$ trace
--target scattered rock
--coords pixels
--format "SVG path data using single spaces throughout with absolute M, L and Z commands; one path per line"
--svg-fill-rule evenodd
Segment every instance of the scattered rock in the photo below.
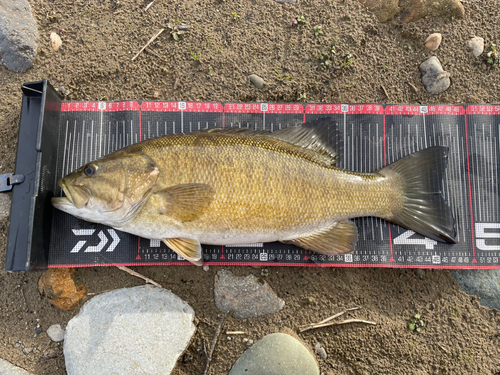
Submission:
M 17 367 L 11 364 L 11 363 L 0 358 L 0 374 L 5 375 L 31 375 L 27 371 L 19 367 Z
M 459 0 L 401 0 L 400 5 L 403 9 L 401 14 L 405 23 L 414 22 L 425 17 L 445 17 L 449 18 L 453 17 L 464 18 L 465 14 L 465 11 L 463 6 Z
M 415 273 L 419 278 L 423 280 L 424 279 L 426 274 L 425 272 L 426 271 L 420 268 L 417 268 L 415 271 Z
M 55 342 L 59 342 L 63 340 L 64 338 L 65 330 L 61 328 L 62 327 L 58 324 L 54 324 L 49 327 L 46 332 L 50 339 Z
M 82 285 L 76 286 L 73 278 L 76 270 L 73 268 L 61 268 L 57 269 L 50 269 L 44 272 L 39 281 L 39 292 L 47 297 L 52 304 L 64 310 L 73 310 L 86 295 L 86 288 Z
M 23 350 L 22 350 L 25 355 L 27 355 L 31 353 L 32 351 L 33 353 L 34 348 L 32 347 L 25 347 L 27 348 L 23 348 Z
M 285 302 L 281 300 L 266 282 L 258 279 L 252 274 L 245 277 L 241 277 L 233 276 L 232 272 L 223 269 L 218 272 L 215 279 L 215 303 L 218 309 L 223 312 L 229 312 L 235 310 L 233 316 L 237 318 L 247 318 L 261 316 L 278 312 L 285 306 Z
M 45 350 L 42 355 L 42 359 L 47 360 L 51 359 L 56 358 L 61 354 L 63 353 L 56 349 L 48 348 L 50 349 Z
M 252 345 L 253 347 L 254 341 L 250 339 L 246 342 L 246 345 L 249 349 Z
M 363 5 L 370 11 L 375 14 L 379 22 L 383 23 L 387 22 L 391 20 L 398 14 L 400 10 L 399 5 L 399 0 L 358 0 Z
M 289 335 L 281 333 L 275 333 L 266 336 L 253 345 L 251 348 L 246 350 L 236 362 L 228 375 L 255 375 L 259 374 L 274 375 L 319 375 L 319 369 L 316 361 L 309 351 L 300 341 Z
M 316 353 L 322 360 L 326 360 L 328 356 L 325 349 L 321 345 L 318 341 L 315 346 L 314 348 Z
M 147 285 L 121 289 L 95 296 L 82 307 L 78 315 L 71 319 L 67 325 L 64 343 L 64 354 L 68 375 L 87 374 L 169 374 L 189 343 L 195 330 L 193 309 L 185 302 L 168 290 Z
M 264 87 L 265 83 L 263 79 L 257 75 L 253 74 L 252 74 L 248 76 L 248 78 L 252 84 L 254 84 L 258 89 L 262 89 Z
M 484 51 L 484 39 L 481 37 L 475 37 L 468 41 L 468 46 L 470 51 L 472 51 L 472 52 L 475 57 L 479 57 Z
M 276 2 L 282 4 L 294 4 L 298 1 L 296 0 L 273 0 Z
M 427 92 L 432 95 L 437 95 L 447 90 L 450 85 L 450 75 L 448 72 L 444 71 L 440 62 L 437 57 L 433 56 L 432 57 L 423 62 L 420 66 L 420 68 L 422 75 L 422 81 Z
M 8 219 L 10 214 L 11 202 L 11 194 L 9 193 L 0 193 L 0 220 Z
M 38 38 L 38 30 L 31 9 L 30 5 L 27 0 L 2 0 L 0 8 L 0 58 L 4 66 L 8 69 L 15 72 L 24 72 L 33 66 L 37 54 L 38 46 L 36 42 Z
M 462 290 L 469 295 L 475 295 L 481 298 L 480 304 L 489 308 L 500 309 L 500 269 L 483 270 L 475 269 L 467 269 L 463 270 L 454 270 L 451 275 L 457 280 Z
M 54 32 L 53 31 L 50 35 L 50 38 L 51 46 L 54 51 L 58 51 L 59 49 L 62 45 L 62 41 L 59 35 Z
M 442 40 L 442 35 L 439 33 L 434 33 L 430 35 L 429 35 L 425 41 L 424 44 L 427 49 L 431 51 L 434 51 L 439 48 L 440 45 Z
M 209 270 L 209 265 L 204 264 L 202 269 L 204 270 L 202 271 L 208 272 Z

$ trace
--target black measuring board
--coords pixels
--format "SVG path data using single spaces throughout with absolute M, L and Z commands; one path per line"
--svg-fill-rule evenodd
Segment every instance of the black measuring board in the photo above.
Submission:
M 64 194 L 57 185 L 57 180 L 88 162 L 99 158 L 128 145 L 159 136 L 213 128 L 241 127 L 274 131 L 326 116 L 334 120 L 338 126 L 318 130 L 333 143 L 340 132 L 341 146 L 337 167 L 360 172 L 373 172 L 407 155 L 434 145 L 449 146 L 448 166 L 443 181 L 443 193 L 456 218 L 458 244 L 452 245 L 439 243 L 378 218 L 368 217 L 352 219 L 358 228 L 358 241 L 352 254 L 333 256 L 320 255 L 288 244 L 272 243 L 223 246 L 203 245 L 205 263 L 216 265 L 258 265 L 458 268 L 500 268 L 500 195 L 498 183 L 500 158 L 500 106 L 472 105 L 468 106 L 438 105 L 425 106 L 369 104 L 229 103 L 139 101 L 131 100 L 118 102 L 61 102 L 58 123 L 51 123 L 56 146 L 54 172 L 43 177 L 45 189 L 57 196 Z M 103 225 L 86 222 L 55 209 L 51 212 L 47 267 L 77 267 L 103 265 L 159 265 L 190 264 L 159 241 L 140 238 Z

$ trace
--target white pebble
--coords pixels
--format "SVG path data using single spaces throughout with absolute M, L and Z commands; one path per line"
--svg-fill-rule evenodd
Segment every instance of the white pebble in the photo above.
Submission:
M 480 56 L 483 53 L 484 49 L 484 39 L 480 37 L 475 37 L 470 40 L 469 39 L 468 46 L 470 51 L 472 51 L 473 55 L 476 57 Z
M 65 331 L 59 324 L 54 324 L 49 327 L 46 332 L 50 339 L 55 342 L 59 342 L 63 340 L 64 339 Z

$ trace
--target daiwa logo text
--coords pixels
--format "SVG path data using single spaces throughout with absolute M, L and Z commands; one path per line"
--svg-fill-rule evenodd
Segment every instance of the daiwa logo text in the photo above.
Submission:
M 106 236 L 105 231 L 102 230 L 97 233 L 100 241 L 97 245 L 91 246 L 87 246 L 83 252 L 99 252 L 105 248 L 109 241 L 108 237 Z M 108 248 L 107 247 L 106 252 L 112 252 L 120 241 L 119 237 L 113 229 L 107 229 L 107 231 L 111 237 L 112 241 Z M 74 235 L 79 236 L 92 236 L 96 230 L 94 229 L 72 229 Z M 78 253 L 86 244 L 88 240 L 80 240 L 73 248 L 70 253 Z

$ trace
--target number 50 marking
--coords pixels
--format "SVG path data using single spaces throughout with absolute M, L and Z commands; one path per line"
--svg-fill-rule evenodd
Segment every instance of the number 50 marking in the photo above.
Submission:
M 476 239 L 476 245 L 478 249 L 486 251 L 491 251 L 500 250 L 500 241 L 497 241 L 498 245 L 490 245 L 486 244 L 486 239 L 500 239 L 500 223 L 475 223 Z M 497 231 L 490 232 L 486 232 L 486 229 L 496 229 Z

